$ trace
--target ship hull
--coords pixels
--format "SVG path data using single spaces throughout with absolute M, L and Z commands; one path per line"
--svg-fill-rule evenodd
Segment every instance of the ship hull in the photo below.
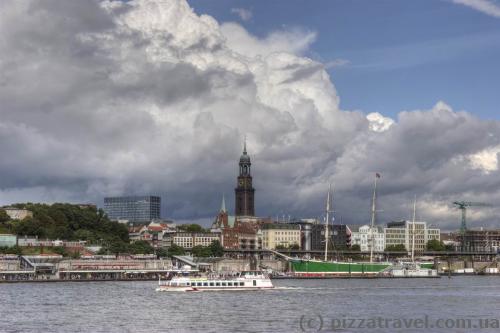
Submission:
M 362 263 L 340 262 L 333 262 L 311 261 L 303 260 L 301 261 L 292 261 L 291 264 L 293 275 L 293 277 L 300 278 L 351 278 L 356 277 L 363 278 L 376 277 L 381 272 L 391 266 L 391 263 Z

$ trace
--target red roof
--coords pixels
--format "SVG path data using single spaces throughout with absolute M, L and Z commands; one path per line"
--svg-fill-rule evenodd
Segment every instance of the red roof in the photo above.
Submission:
M 149 226 L 148 229 L 148 231 L 155 231 L 160 232 L 164 230 L 165 230 L 165 228 L 161 226 Z

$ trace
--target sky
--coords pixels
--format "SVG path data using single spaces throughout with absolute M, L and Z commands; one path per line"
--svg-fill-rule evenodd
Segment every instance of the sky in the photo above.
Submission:
M 496 87 L 500 86 L 500 3 L 486 0 L 416 1 L 224 1 L 146 0 L 128 1 L 32 0 L 0 1 L 0 206 L 20 202 L 90 202 L 101 205 L 104 196 L 156 194 L 163 196 L 163 217 L 209 225 L 219 208 L 223 193 L 232 212 L 239 160 L 245 135 L 252 164 L 258 216 L 322 217 L 328 184 L 334 183 L 335 222 L 361 224 L 369 222 L 374 173 L 379 174 L 377 224 L 410 217 L 413 198 L 417 196 L 417 218 L 449 231 L 459 227 L 461 213 L 450 204 L 457 199 L 491 203 L 491 207 L 474 208 L 468 212 L 471 227 L 500 227 L 500 172 L 498 166 L 500 147 L 500 125 Z
M 340 97 L 340 106 L 345 109 L 378 112 L 395 118 L 400 111 L 433 106 L 438 100 L 444 100 L 456 109 L 470 111 L 484 119 L 500 119 L 498 88 L 500 84 L 500 14 L 500 1 L 476 0 L 469 1 L 427 0 L 411 1 L 389 0 L 366 1 L 360 0 L 318 0 L 312 5 L 300 0 L 280 1 L 190 0 L 190 4 L 198 14 L 205 13 L 211 15 L 221 22 L 238 22 L 254 35 L 264 37 L 272 31 L 294 28 L 314 32 L 317 37 L 304 54 L 325 64 Z M 480 10 L 482 4 L 491 6 L 489 12 Z

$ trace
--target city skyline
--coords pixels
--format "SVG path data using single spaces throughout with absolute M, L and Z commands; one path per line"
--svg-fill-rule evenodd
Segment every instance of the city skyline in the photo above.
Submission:
M 256 216 L 321 217 L 328 184 L 335 183 L 336 222 L 348 224 L 368 224 L 374 173 L 380 173 L 378 224 L 409 217 L 414 194 L 418 199 L 418 218 L 450 231 L 460 227 L 460 211 L 451 204 L 457 200 L 482 201 L 494 206 L 469 209 L 469 227 L 499 227 L 500 175 L 497 164 L 500 151 L 500 122 L 495 112 L 498 65 L 485 73 L 498 52 L 498 35 L 490 32 L 500 24 L 496 10 L 488 12 L 466 1 L 423 1 L 405 8 L 393 1 L 383 2 L 386 10 L 393 4 L 402 17 L 413 7 L 416 19 L 448 12 L 450 19 L 439 22 L 439 30 L 403 24 L 396 14 L 377 31 L 393 31 L 399 35 L 382 34 L 370 43 L 368 36 L 352 39 L 353 27 L 340 18 L 351 17 L 361 20 L 370 16 L 370 9 L 344 1 L 320 2 L 317 8 L 338 18 L 331 27 L 335 41 L 330 39 L 327 16 L 318 16 L 317 24 L 297 14 L 306 2 L 295 2 L 272 22 L 268 16 L 280 12 L 284 3 L 276 2 L 266 15 L 264 4 L 240 2 L 226 3 L 175 0 L 126 2 L 68 1 L 63 3 L 14 1 L 1 3 L 0 20 L 2 62 L 0 66 L 0 153 L 0 206 L 20 202 L 102 202 L 102 197 L 132 194 L 160 194 L 165 200 L 166 217 L 209 224 L 217 212 L 222 194 L 233 194 L 244 134 L 252 160 L 253 185 L 258 194 L 255 199 Z M 447 75 L 461 67 L 472 81 L 460 86 L 457 76 Z M 424 58 L 425 63 L 414 64 L 423 54 L 442 55 L 443 47 L 457 56 Z M 383 69 L 367 70 L 364 66 L 384 57 Z M 375 22 L 369 21 L 358 29 L 366 33 Z M 401 84 L 403 78 L 417 85 L 421 90 Z M 376 44 L 384 51 L 370 51 Z

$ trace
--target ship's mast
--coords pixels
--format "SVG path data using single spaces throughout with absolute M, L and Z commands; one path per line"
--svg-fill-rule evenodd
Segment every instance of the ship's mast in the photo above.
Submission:
M 373 194 L 372 203 L 371 219 L 370 232 L 370 263 L 374 262 L 373 261 L 373 256 L 374 238 L 373 231 L 375 223 L 376 211 L 376 197 L 377 181 L 380 176 L 377 172 L 375 178 Z
M 330 204 L 330 200 L 331 202 L 330 195 L 331 189 L 331 185 L 330 183 L 327 196 L 326 209 L 325 229 L 325 249 L 324 260 L 327 261 L 328 253 L 328 249 L 329 233 L 328 235 L 329 227 L 329 222 Z
M 411 258 L 412 262 L 414 262 L 415 244 L 415 228 L 416 210 L 416 196 L 415 194 L 413 209 L 413 214 L 412 233 L 412 247 Z

